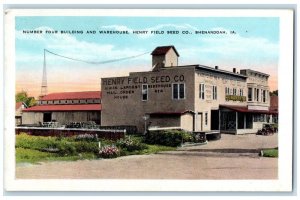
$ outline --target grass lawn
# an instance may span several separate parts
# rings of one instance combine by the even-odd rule
[[[30,136],[25,134],[21,134],[16,136],[16,142],[15,146],[16,150],[16,163],[22,163],[26,162],[31,163],[35,163],[43,161],[71,161],[87,159],[99,159],[98,152],[99,152],[98,141],[94,141],[88,137],[89,141],[85,140],[77,140],[76,138],[70,137],[66,138],[54,137]],[[157,145],[151,145],[142,143],[142,138],[137,136],[133,136],[132,139],[136,141],[135,145],[142,145],[142,148],[138,148],[137,150],[129,150],[126,148],[119,147],[120,153],[121,156],[134,155],[153,154],[162,151],[166,151],[175,150],[177,147],[172,147]],[[101,146],[110,145],[115,145],[118,143],[114,141],[101,140]]]

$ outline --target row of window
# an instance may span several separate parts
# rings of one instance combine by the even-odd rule
[[[185,84],[183,83],[174,83],[176,84],[172,84],[172,98],[177,100],[181,99],[185,99]],[[147,84],[143,84],[142,87],[142,99],[143,101],[147,101],[148,99],[148,86]]]
[[[243,96],[243,89],[241,89],[237,90],[236,88],[232,88],[232,89],[228,87],[225,87],[225,96],[228,95]],[[237,92],[238,90],[238,94]]]
[[[263,103],[267,102],[268,98],[268,90],[259,89],[257,88],[253,88],[249,87],[248,90],[248,101],[265,102]]]
[[[100,100],[95,99],[93,100],[58,100],[52,101],[54,100],[50,101],[41,101],[41,104],[70,104],[85,103],[100,103]]]
[[[248,88],[248,101],[253,101],[253,89],[254,91],[254,101],[262,102],[266,102],[267,101],[268,91],[266,90],[262,90],[254,88]],[[183,99],[185,99],[185,84],[183,83],[176,83],[172,84],[172,98],[176,100]],[[243,89],[240,89],[225,87],[225,96],[227,95],[242,96],[244,95]],[[142,85],[142,100],[147,102],[148,98],[148,86],[149,85],[146,84]],[[206,84],[202,83],[199,86],[199,98],[203,100],[205,99],[205,85]],[[217,86],[212,86],[212,98],[213,100],[217,100]],[[261,98],[260,96],[261,93]]]
[[[203,100],[205,99],[205,84],[203,83],[202,82],[199,86],[199,98]],[[212,99],[215,100],[217,99],[217,86],[212,86]]]

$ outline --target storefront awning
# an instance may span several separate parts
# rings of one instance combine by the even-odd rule
[[[278,111],[274,110],[258,110],[248,109],[248,107],[246,106],[240,106],[224,105],[220,105],[220,108],[224,108],[238,112],[245,113],[267,114],[278,114]]]
[[[195,113],[192,111],[186,110],[188,111],[169,112],[159,112],[145,113],[151,116],[161,116],[159,115],[164,116],[168,115],[171,116],[178,116],[182,115],[186,113]]]

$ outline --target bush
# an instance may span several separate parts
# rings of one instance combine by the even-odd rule
[[[17,148],[21,148],[38,150],[49,149],[53,148],[53,149],[57,148],[58,141],[53,137],[31,136],[23,133],[23,134],[16,135],[16,140],[15,147]]]
[[[105,146],[101,148],[99,152],[99,157],[104,158],[115,158],[121,155],[120,154],[120,153],[118,148],[114,146]]]
[[[77,152],[75,146],[70,142],[64,141],[62,141],[58,143],[57,146],[59,155],[64,156],[70,155],[74,155],[78,153]]]
[[[151,144],[158,144],[168,146],[176,147],[180,145],[185,142],[193,142],[194,140],[192,134],[189,133],[185,131],[179,130],[160,130],[158,131],[150,131],[146,134],[145,141],[146,143]]]
[[[130,137],[126,137],[128,138],[118,140],[116,144],[117,146],[117,147],[121,148],[125,151],[133,151],[146,149],[147,147],[146,145],[139,142],[139,141],[131,139]]]
[[[73,144],[75,147],[77,152],[80,153],[86,152],[89,153],[93,153],[97,154],[99,150],[98,143],[96,142],[91,142],[82,141],[78,142],[74,142]]]
[[[82,134],[74,136],[74,140],[76,141],[80,141],[93,142],[98,142],[98,135],[96,134]]]

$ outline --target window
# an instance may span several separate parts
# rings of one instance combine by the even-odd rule
[[[199,98],[204,100],[205,98],[205,87],[204,83],[201,83],[199,86]]]
[[[236,97],[237,93],[237,89],[235,87],[233,90],[233,95],[235,95]]]
[[[265,95],[264,94],[265,90],[261,90],[261,101],[264,102],[265,102]]]
[[[252,101],[252,88],[248,88],[248,101]]]
[[[185,84],[183,83],[179,83],[181,84],[175,84],[171,85],[173,86],[172,92],[173,90],[173,99],[184,99],[185,97]]]
[[[256,94],[256,100],[259,102],[260,101],[259,96],[259,89],[255,90],[257,91]]]
[[[143,101],[147,101],[148,99],[148,85],[143,84],[142,87],[142,99]]]
[[[243,96],[243,89],[240,89],[240,96]]]
[[[225,87],[225,96],[228,95],[229,95],[229,88],[227,87]]]
[[[217,98],[217,86],[213,86],[213,99],[216,100]]]
[[[256,92],[257,94],[257,89],[255,87],[254,89],[254,101],[257,101],[257,95]]]
[[[209,125],[208,124],[208,112],[205,112],[205,126]]]

